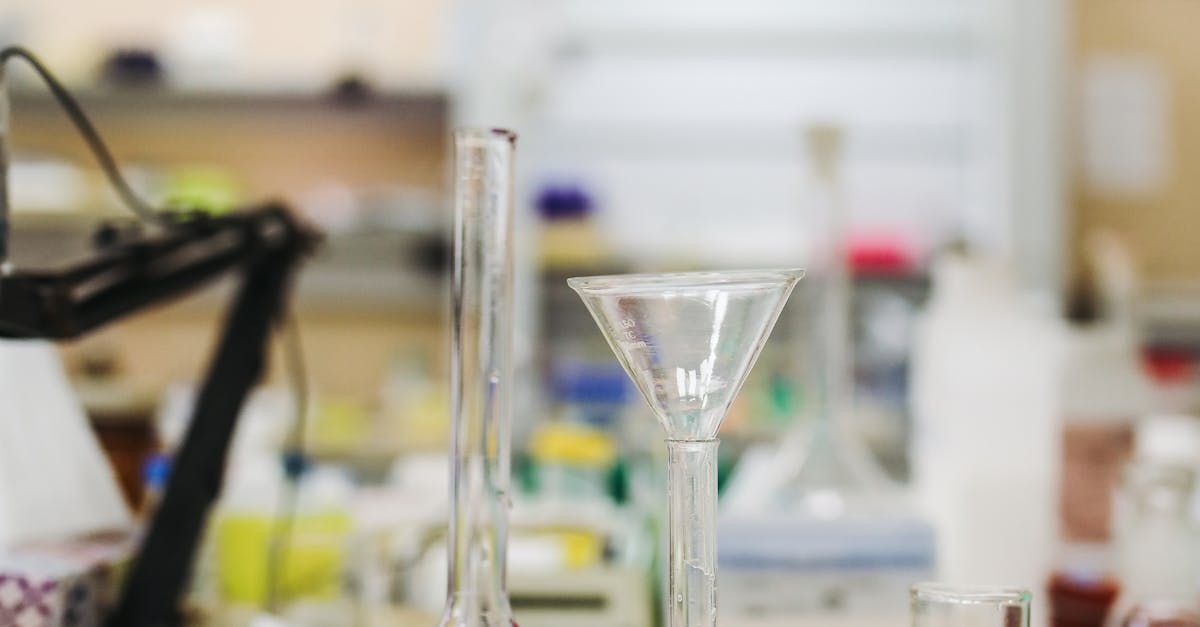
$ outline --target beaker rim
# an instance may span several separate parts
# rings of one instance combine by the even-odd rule
[[[518,137],[517,133],[511,130],[499,127],[472,127],[471,126],[454,128],[453,135],[457,140],[474,141],[489,141],[500,140],[514,145]]]
[[[1032,598],[1032,593],[1027,589],[1015,586],[966,584],[955,584],[935,582],[922,582],[912,586],[910,595],[914,601],[954,604],[1028,605]]]
[[[804,276],[804,270],[797,268],[763,269],[622,274],[572,277],[567,279],[568,285],[577,292],[595,294],[610,294],[633,293],[666,289],[747,288],[775,287],[782,283],[794,283]]]

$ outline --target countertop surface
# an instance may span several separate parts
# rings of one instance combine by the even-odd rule
[[[782,619],[763,620],[743,619],[721,619],[719,623],[720,627],[903,627],[906,623],[906,619],[893,617],[843,617],[811,616]],[[388,608],[370,612],[362,624],[368,627],[423,626],[436,624],[437,617],[429,614],[402,608]],[[243,612],[235,610],[220,614],[210,625],[222,627],[256,627],[254,612]],[[535,623],[523,624],[522,627],[544,627]]]

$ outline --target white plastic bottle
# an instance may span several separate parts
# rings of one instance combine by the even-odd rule
[[[911,454],[914,482],[919,501],[937,529],[939,579],[956,582],[1014,585],[1041,590],[1052,565],[1057,531],[1057,495],[1060,428],[1057,397],[1062,329],[1053,318],[1039,314],[1024,302],[1005,266],[960,255],[945,256],[935,266],[933,290],[928,308],[918,326],[913,361],[914,434]],[[1045,611],[1033,613],[1044,621]]]

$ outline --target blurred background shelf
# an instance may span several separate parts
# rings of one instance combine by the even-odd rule
[[[123,165],[160,171],[195,166],[228,171],[243,200],[280,196],[294,201],[316,188],[333,185],[354,187],[384,182],[427,189],[440,189],[447,138],[449,97],[435,90],[337,98],[326,93],[305,93],[220,91],[212,93],[151,89],[84,90],[80,101]],[[91,168],[90,160],[67,120],[46,94],[19,94],[13,103],[13,140],[21,156],[51,155]]]
[[[403,89],[377,90],[369,84],[356,82],[330,86],[320,90],[288,89],[248,86],[244,88],[224,87],[212,88],[157,86],[121,86],[72,88],[72,94],[89,111],[101,115],[137,115],[146,111],[162,108],[181,113],[215,108],[231,112],[249,108],[263,114],[273,109],[336,109],[365,111],[402,109],[414,116],[426,115],[439,116],[444,110],[449,97],[446,88],[434,84],[409,86]],[[57,107],[52,96],[38,86],[32,85],[13,89],[10,96],[18,112],[28,106],[30,114],[53,112]]]
[[[448,251],[446,235],[437,223],[418,228],[374,228],[328,235],[319,254],[300,278],[297,295],[299,307],[307,311],[330,313],[363,311],[415,313],[440,316],[448,305],[445,274]],[[16,218],[13,252],[14,263],[21,268],[53,268],[83,257],[92,247],[93,234],[99,225],[129,223],[128,214],[113,210],[95,210],[83,213],[59,212],[19,213]],[[227,280],[204,296],[183,301],[181,310],[216,313],[224,309],[232,292]]]
[[[1146,286],[1139,308],[1139,314],[1146,323],[1149,344],[1162,346],[1171,346],[1200,352],[1200,281],[1174,280],[1153,282]]]

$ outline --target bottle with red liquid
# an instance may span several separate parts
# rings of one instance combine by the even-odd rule
[[[1073,547],[1064,561],[1065,566],[1057,569],[1051,578],[1048,587],[1050,623],[1053,627],[1103,627],[1108,620],[1110,611],[1117,599],[1120,591],[1120,584],[1109,568],[1106,547],[1101,546],[1081,545]]]

